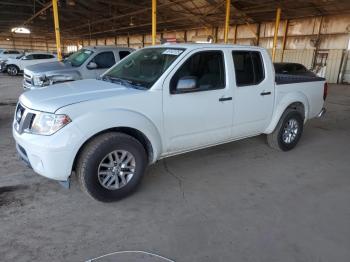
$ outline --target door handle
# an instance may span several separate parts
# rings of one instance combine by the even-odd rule
[[[232,100],[232,97],[221,97],[223,98],[219,98],[220,103],[221,102],[228,101]]]
[[[270,92],[264,92],[260,93],[261,96],[270,95],[272,93]]]

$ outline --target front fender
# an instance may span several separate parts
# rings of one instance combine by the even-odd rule
[[[77,143],[74,150],[75,154],[76,155],[85,142],[95,135],[109,129],[121,127],[133,128],[144,134],[151,144],[153,152],[153,157],[152,162],[156,161],[161,153],[162,149],[161,137],[158,129],[151,119],[141,113],[123,109],[112,109],[94,110],[72,118],[72,123],[80,130],[83,135]],[[60,113],[61,109],[56,113]]]
[[[304,117],[305,121],[308,119],[309,109],[309,103],[307,98],[303,93],[299,92],[291,92],[293,93],[288,93],[284,95],[280,101],[275,107],[273,115],[271,121],[269,125],[264,132],[266,134],[272,133],[275,128],[277,125],[281,117],[284,112],[288,107],[290,105],[294,103],[302,103],[304,107],[305,113]]]

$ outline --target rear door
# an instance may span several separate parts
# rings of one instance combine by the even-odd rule
[[[232,50],[232,57],[234,72],[232,72],[234,76],[233,84],[235,85],[234,106],[233,136],[237,138],[262,133],[269,123],[273,109],[274,99],[274,80],[271,67],[273,63],[267,64],[271,61],[264,61],[263,56],[260,51],[244,50]]]
[[[185,58],[184,62],[179,64],[167,78],[164,83],[163,92],[163,107],[164,133],[166,137],[166,150],[169,154],[193,149],[221,142],[230,138],[231,132],[233,115],[232,92],[226,80],[226,70],[225,55],[223,51],[212,49],[195,52]],[[182,91],[177,88],[178,81],[189,77],[197,79],[197,87],[190,90]]]

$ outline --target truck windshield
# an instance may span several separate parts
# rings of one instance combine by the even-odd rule
[[[82,49],[74,53],[64,60],[65,62],[69,62],[72,66],[77,67],[78,67],[84,63],[93,53],[93,51],[85,49]]]
[[[116,82],[124,84],[128,83],[128,84],[137,88],[145,89],[149,89],[159,78],[163,73],[180,55],[186,49],[178,48],[145,48],[147,49],[142,49],[131,54],[122,60],[102,76],[102,79],[111,81],[115,80]]]

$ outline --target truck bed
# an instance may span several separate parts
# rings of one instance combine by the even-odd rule
[[[325,79],[321,77],[317,77],[297,75],[280,74],[276,74],[275,77],[275,81],[277,85],[289,84],[306,82],[310,82],[325,81]]]

